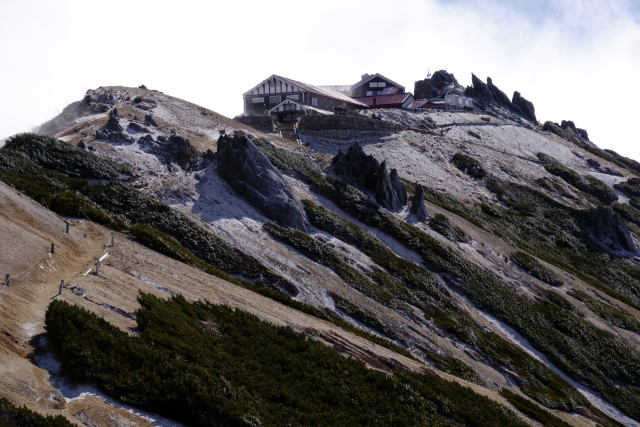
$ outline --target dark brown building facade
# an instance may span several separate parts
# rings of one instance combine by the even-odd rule
[[[405,93],[405,87],[396,83],[390,79],[377,73],[372,75],[368,74],[364,74],[361,80],[353,85],[352,86],[350,95],[355,98],[362,97],[369,97],[379,95],[388,95],[401,93]]]
[[[311,113],[316,110],[333,112],[336,108],[345,109],[351,109],[366,108],[366,105],[342,93],[321,88],[280,76],[272,75],[248,91],[244,95],[244,115],[272,115],[285,113],[298,114],[302,111],[306,113]],[[283,105],[279,105],[285,101],[289,101]],[[296,108],[294,104],[301,106]]]

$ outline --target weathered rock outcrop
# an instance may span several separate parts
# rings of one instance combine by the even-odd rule
[[[580,224],[584,240],[593,248],[598,251],[621,257],[629,257],[638,255],[638,250],[631,237],[629,230],[621,219],[618,213],[608,206],[604,206],[584,213],[580,221]]]
[[[144,120],[144,124],[147,126],[151,126],[156,127],[158,126],[152,114],[145,114]]]
[[[496,103],[492,93],[486,84],[479,79],[475,74],[472,74],[472,86],[466,88],[464,94],[467,96],[473,97],[478,105],[482,108],[487,108],[491,104]]]
[[[415,184],[415,194],[411,198],[410,214],[414,216],[416,220],[422,222],[426,222],[429,216],[426,210],[424,202],[424,190],[421,184]]]
[[[568,121],[563,120],[559,126],[566,132],[570,139],[587,144],[592,144],[589,138],[587,131],[583,129],[576,127],[573,121]]]
[[[279,170],[273,166],[267,158],[253,143],[246,135],[237,133],[232,136],[223,135],[219,138],[217,155],[218,169],[220,174],[236,192],[255,206],[267,216],[281,225],[295,228],[306,231],[308,226],[304,210],[300,203],[294,196],[292,191]]]
[[[140,124],[135,122],[130,122],[127,128],[127,131],[131,133],[131,132],[138,133],[149,133],[149,130]]]
[[[454,75],[444,70],[439,70],[434,73],[428,78],[416,82],[414,88],[414,95],[416,99],[421,99],[442,98],[448,94],[461,94],[464,92],[464,88],[459,84]]]
[[[397,211],[401,209],[407,202],[407,195],[404,186],[398,177],[397,170],[393,169],[389,171],[385,162],[379,163],[373,156],[365,154],[362,148],[359,144],[354,144],[348,149],[347,154],[341,151],[334,157],[333,161],[334,171],[340,176],[348,182],[368,192],[373,192],[379,204],[390,210]]]
[[[537,119],[535,113],[535,109],[533,103],[529,101],[525,98],[521,96],[521,94],[517,91],[515,91],[513,96],[512,101],[513,106],[519,109],[523,117],[532,122],[537,123]]]
[[[487,86],[492,95],[494,102],[507,108],[511,110],[513,109],[513,105],[506,94],[496,86],[493,83],[492,79],[489,76],[487,79]]]
[[[175,135],[168,136],[170,137],[160,136],[156,139],[156,144],[152,145],[148,151],[153,154],[158,155],[163,157],[167,163],[175,163],[185,170],[192,169],[200,159],[200,154],[196,148],[192,145],[190,143],[188,139]]]
[[[108,120],[106,124],[96,131],[96,138],[101,139],[117,142],[133,142],[133,138],[123,132],[123,129],[119,122],[119,117],[117,109],[114,108],[110,111]]]
[[[375,184],[375,191],[376,197],[381,205],[386,207],[391,210],[396,211],[401,210],[407,203],[407,195],[404,186],[398,177],[397,170],[393,169],[389,172],[385,161],[383,161],[378,168],[377,177]]]
[[[554,122],[548,121],[544,123],[543,129],[553,133],[574,143],[580,146],[588,146],[595,147],[595,144],[589,140],[588,134],[586,130],[576,127],[573,121],[564,120],[559,124]]]
[[[478,106],[483,109],[489,109],[492,107],[500,107],[508,110],[513,113],[518,115],[527,120],[537,123],[537,119],[535,115],[535,109],[533,103],[524,98],[518,91],[515,91],[511,101],[506,94],[495,85],[490,77],[487,78],[487,83],[482,82],[475,74],[472,74],[472,86],[465,89],[464,94],[475,99]]]

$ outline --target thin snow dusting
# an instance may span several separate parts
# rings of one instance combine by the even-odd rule
[[[370,233],[381,241],[398,256],[416,264],[421,265],[422,259],[420,255],[406,247],[394,238],[382,232],[376,228],[366,225],[349,214],[343,211],[334,203],[322,196],[318,195],[314,198],[326,208],[332,211]]]
[[[640,426],[638,422],[629,417],[605,400],[596,392],[572,379],[552,363],[545,355],[534,348],[525,338],[512,328],[502,322],[489,314],[479,309],[464,296],[456,293],[457,297],[472,311],[475,312],[497,329],[511,342],[520,348],[532,357],[541,362],[577,390],[592,404],[610,417],[624,425],[636,427]]]

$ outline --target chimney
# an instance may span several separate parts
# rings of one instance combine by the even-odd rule
[[[362,75],[361,80],[364,80],[368,78],[369,76],[370,78],[370,74],[366,73]]]

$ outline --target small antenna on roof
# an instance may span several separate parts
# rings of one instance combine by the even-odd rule
[[[429,70],[428,68],[427,77],[427,78],[431,78],[430,68]]]

